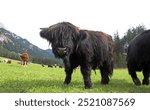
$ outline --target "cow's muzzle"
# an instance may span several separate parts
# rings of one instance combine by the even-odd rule
[[[66,47],[64,48],[59,47],[58,49],[57,47],[57,53],[59,57],[65,57],[66,56],[68,52],[67,53],[67,48]]]

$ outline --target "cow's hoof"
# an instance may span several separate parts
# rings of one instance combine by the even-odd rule
[[[102,80],[101,83],[102,85],[106,85],[109,84],[109,80]]]
[[[108,82],[101,82],[102,85],[108,85]]]
[[[92,86],[85,86],[85,89],[92,89]]]
[[[149,79],[143,79],[142,84],[145,85],[149,85]]]
[[[69,85],[70,83],[70,81],[64,81],[64,85]]]
[[[140,86],[141,84],[140,80],[137,78],[138,79],[134,79],[133,81],[136,86]]]

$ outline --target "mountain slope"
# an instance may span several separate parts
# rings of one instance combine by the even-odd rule
[[[35,57],[39,57],[50,58],[55,56],[52,54],[52,50],[51,49],[43,50],[32,44],[28,41],[25,39],[24,39],[17,35],[1,27],[0,30],[0,46],[10,51],[11,52],[20,53],[20,54],[24,52],[28,52],[31,55]]]

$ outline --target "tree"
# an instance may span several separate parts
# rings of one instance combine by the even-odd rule
[[[129,44],[131,40],[139,34],[141,33],[146,29],[144,25],[140,25],[138,26],[134,27],[136,28],[133,27],[127,30],[127,31],[122,39],[122,41],[121,41],[124,46],[127,42]]]
[[[118,55],[121,51],[122,53],[122,49],[121,40],[119,37],[118,30],[114,35],[114,50]]]
[[[139,34],[141,33],[146,29],[144,25],[138,25],[140,26],[136,26],[135,28],[133,27],[128,29],[126,33],[124,35],[122,39],[119,38],[119,36],[118,32],[115,33],[113,37],[114,39],[114,67],[117,68],[125,68],[126,66],[126,55],[124,54],[125,52],[125,48],[124,48],[125,46],[127,50],[127,46],[131,41],[135,37]]]
[[[125,56],[123,54],[123,46],[121,42],[121,39],[119,37],[118,30],[114,35],[114,67],[117,68],[122,68],[126,67],[125,62]]]

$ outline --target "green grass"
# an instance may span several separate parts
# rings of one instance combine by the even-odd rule
[[[10,64],[0,63],[0,92],[3,93],[150,93],[150,86],[135,86],[132,81],[127,71],[127,69],[115,69],[109,85],[101,85],[100,82],[101,77],[100,76],[99,71],[96,71],[96,75],[93,71],[91,77],[93,84],[93,88],[89,90],[85,90],[84,87],[82,75],[81,76],[80,70],[76,70],[73,74],[72,78],[72,82],[68,86],[64,85],[63,86],[63,82],[65,77],[64,69],[43,67],[41,65],[35,64],[31,64],[27,67],[23,67],[20,65],[15,61],[14,61]],[[141,81],[143,78],[142,74],[138,72],[138,77],[139,77]]]

